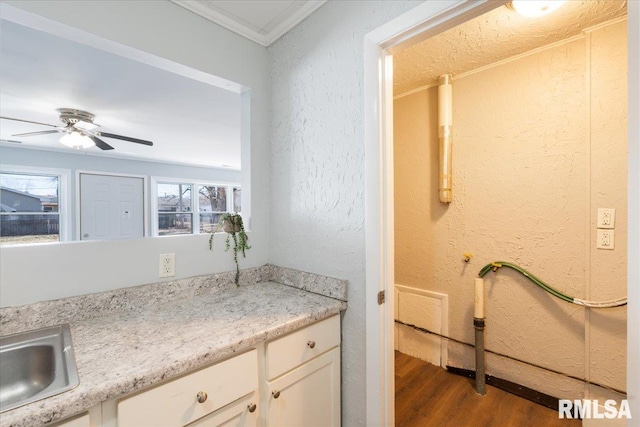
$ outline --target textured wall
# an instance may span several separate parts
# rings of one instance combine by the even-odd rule
[[[390,2],[330,1],[269,48],[272,83],[271,160],[272,203],[271,208],[270,263],[349,280],[349,307],[344,316],[342,361],[343,385],[343,425],[365,425],[365,246],[364,223],[364,135],[363,112],[363,47],[365,34],[419,3],[417,2]]]
[[[626,0],[574,0],[563,4],[559,12],[547,15],[541,19],[533,19],[521,16],[508,7],[498,7],[486,13],[427,39],[400,52],[396,55],[394,67],[394,91],[399,94],[428,85],[437,84],[437,76],[448,73],[456,75],[488,65],[524,52],[548,45],[582,33],[583,29],[626,15]]]
[[[590,114],[591,122],[590,133],[591,151],[589,164],[591,172],[590,189],[591,207],[589,216],[590,224],[590,275],[587,293],[590,299],[605,300],[627,294],[627,109],[627,21],[590,33],[590,88],[591,93]],[[587,371],[590,379],[605,385],[625,389],[626,370],[619,368],[626,366],[626,308],[604,311],[592,310],[589,315],[588,342],[589,346]],[[599,207],[616,207],[615,251],[604,251],[595,249],[597,211]]]
[[[625,22],[603,28],[578,40],[563,44],[454,80],[454,201],[448,206],[437,202],[437,89],[433,88],[396,99],[394,107],[396,179],[396,283],[449,294],[449,330],[452,337],[473,343],[473,278],[485,263],[495,260],[513,261],[567,293],[581,298],[606,299],[626,295],[626,190],[626,56]],[[625,308],[589,313],[551,297],[513,271],[486,275],[487,299],[487,348],[531,363],[619,389],[625,389]],[[595,250],[595,216],[598,207],[616,207],[616,251]],[[540,371],[523,367],[504,370],[509,379],[534,385],[539,384]],[[466,348],[450,348],[450,360],[466,365],[473,359]],[[500,359],[491,359],[488,366],[489,373],[504,371]],[[563,385],[559,378],[558,389],[576,391],[575,384]],[[463,263],[463,252],[475,254],[470,264]]]

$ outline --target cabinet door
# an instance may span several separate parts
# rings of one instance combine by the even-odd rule
[[[258,418],[257,397],[257,391],[247,396],[246,396],[207,416],[188,425],[187,427],[256,427]]]
[[[340,347],[337,347],[304,364],[276,380],[268,383],[267,410],[267,426],[272,427],[321,427],[340,426]]]

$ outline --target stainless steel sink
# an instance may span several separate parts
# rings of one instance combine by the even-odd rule
[[[69,325],[65,324],[56,326],[0,337],[0,413],[5,411],[70,390],[78,385],[79,381],[73,352]]]

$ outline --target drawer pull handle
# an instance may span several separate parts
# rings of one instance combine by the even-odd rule
[[[196,397],[198,403],[203,403],[207,400],[208,396],[206,392],[201,392],[203,391],[199,392],[198,392]]]
[[[280,391],[273,391],[272,394],[273,398],[278,399],[280,395]]]
[[[307,345],[312,349],[316,346],[316,342],[312,340],[311,340],[307,342]]]
[[[248,405],[248,409],[250,413],[256,412],[255,411],[257,407],[258,406],[254,403],[250,403],[252,404]]]

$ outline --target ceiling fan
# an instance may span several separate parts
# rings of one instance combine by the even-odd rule
[[[88,148],[94,145],[102,150],[111,150],[115,149],[100,138],[102,137],[116,139],[149,146],[153,146],[153,142],[145,140],[99,131],[95,129],[101,127],[93,122],[95,116],[88,112],[76,109],[62,108],[57,110],[60,115],[60,119],[65,125],[59,126],[38,122],[8,117],[0,116],[3,119],[46,126],[55,128],[56,129],[23,133],[11,135],[15,137],[25,137],[48,134],[61,133],[65,134],[60,140],[61,143],[69,147],[78,149],[83,148]]]

